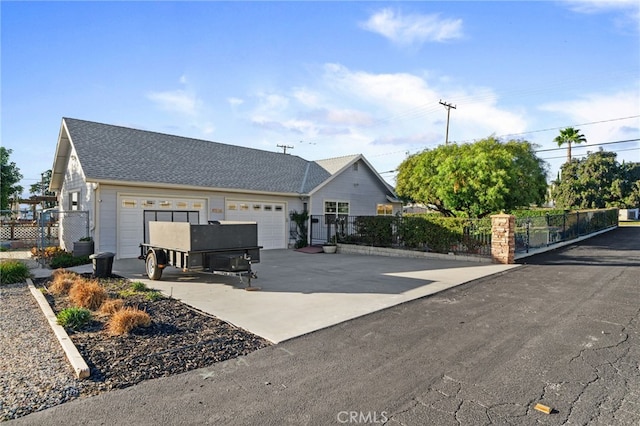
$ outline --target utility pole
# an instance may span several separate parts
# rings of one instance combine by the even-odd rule
[[[293,146],[283,145],[276,145],[278,146],[276,147],[283,148],[283,153],[285,154],[287,153],[287,149],[291,149],[295,148]]]
[[[446,131],[445,144],[448,144],[449,122],[451,108],[456,109],[456,106],[453,105],[449,103],[444,102],[441,100],[438,102],[447,109],[447,118]]]

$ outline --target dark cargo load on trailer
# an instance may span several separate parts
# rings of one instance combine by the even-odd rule
[[[251,271],[251,263],[260,263],[260,248],[257,244],[257,224],[253,222],[235,222],[231,221],[211,222],[206,225],[181,222],[160,222],[154,221],[149,223],[149,243],[141,244],[141,259],[146,259],[147,269],[147,275],[152,279],[159,279],[165,266],[174,266],[182,269],[239,276],[246,275],[250,279],[256,275]]]

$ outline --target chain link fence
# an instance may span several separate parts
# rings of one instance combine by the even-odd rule
[[[73,243],[90,237],[90,232],[89,211],[65,211],[58,213],[58,222],[60,239],[58,245],[67,251],[71,251],[73,248]]]

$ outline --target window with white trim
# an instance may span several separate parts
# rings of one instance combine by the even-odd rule
[[[350,206],[349,202],[341,201],[324,201],[324,207],[325,223],[330,223],[334,221],[339,217],[343,216],[345,217],[349,215]]]
[[[80,193],[79,191],[69,192],[69,210],[75,211],[79,210],[79,205]]]

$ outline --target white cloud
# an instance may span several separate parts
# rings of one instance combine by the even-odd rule
[[[154,102],[159,108],[172,112],[176,112],[187,115],[194,115],[199,104],[200,103],[196,97],[196,96],[183,90],[173,90],[175,91],[153,92],[147,93],[147,98]]]
[[[596,13],[609,11],[626,10],[637,10],[640,6],[637,0],[565,0],[565,2],[573,11],[584,13]]]
[[[350,69],[340,64],[331,63],[325,65],[307,86],[284,87],[247,98],[245,105],[250,123],[262,131],[265,149],[271,149],[284,141],[290,145],[295,144],[295,155],[310,159],[315,159],[363,153],[378,170],[393,170],[405,157],[406,153],[414,153],[427,148],[432,148],[444,142],[446,127],[446,109],[438,103],[442,99],[457,104],[457,109],[451,111],[449,140],[462,142],[483,138],[493,134],[517,133],[529,130],[525,112],[500,107],[498,96],[491,89],[458,85],[443,76],[405,73],[375,73]]]
[[[628,138],[631,129],[635,129],[635,137],[640,131],[640,118],[610,121],[606,120],[636,116],[640,110],[640,99],[637,85],[633,90],[610,93],[597,93],[587,94],[577,99],[551,103],[541,106],[541,110],[552,112],[568,117],[568,122],[576,124],[602,122],[587,126],[581,128],[582,133],[587,137],[588,142],[599,143]]]
[[[228,103],[233,107],[238,106],[244,103],[244,100],[239,98],[233,97],[231,97],[227,99]]]
[[[361,23],[361,27],[369,31],[380,34],[396,43],[403,45],[408,45],[421,44],[427,42],[443,42],[448,40],[461,38],[463,34],[462,29],[462,19],[442,19],[439,14],[410,14],[404,15],[389,8],[385,8],[375,13],[366,22]]]
[[[613,21],[618,28],[626,28],[630,27],[636,32],[640,31],[640,2],[637,0],[565,0],[565,2],[572,11],[579,13],[593,14],[604,13],[616,13],[617,15]]]

